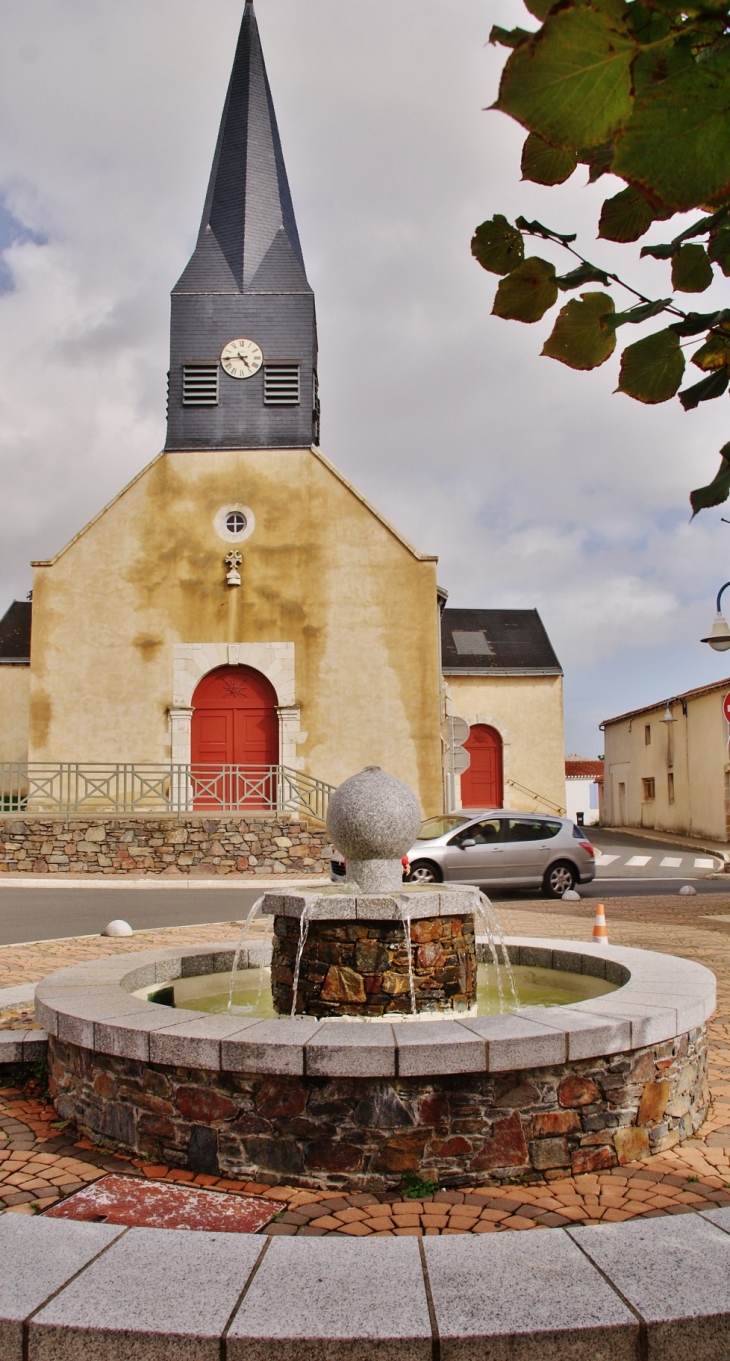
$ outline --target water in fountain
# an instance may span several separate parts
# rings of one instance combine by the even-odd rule
[[[407,895],[401,894],[398,898],[404,930],[405,946],[407,952],[411,1006],[411,1014],[416,1015],[416,997],[412,955],[411,934],[411,917],[409,909],[409,901]]]
[[[300,919],[300,935],[298,944],[293,977],[291,1016],[295,1017],[296,1013],[297,996],[301,962],[309,928],[309,904],[305,904]]]
[[[518,1006],[518,996],[514,976],[499,914],[489,898],[480,890],[480,902],[484,919],[491,919],[493,926],[493,932],[500,944],[505,968],[507,973],[513,1004]]]
[[[234,955],[231,973],[228,1002],[227,1010],[232,1012],[236,976],[247,935],[256,913],[264,900],[263,894],[252,906],[245,920]]]

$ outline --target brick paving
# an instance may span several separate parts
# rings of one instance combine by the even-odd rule
[[[727,897],[697,898],[661,897],[605,900],[611,942],[695,958],[714,970],[718,980],[718,1010],[710,1025],[712,1106],[699,1135],[666,1153],[602,1173],[568,1177],[558,1171],[501,1186],[487,1182],[457,1191],[441,1190],[416,1200],[399,1191],[381,1195],[338,1193],[221,1178],[121,1157],[77,1137],[73,1127],[56,1119],[53,1109],[32,1093],[0,1089],[0,1212],[35,1213],[111,1172],[265,1198],[277,1206],[277,1217],[260,1232],[272,1236],[402,1236],[519,1231],[577,1223],[608,1222],[685,1213],[730,1203],[730,891]],[[36,980],[61,965],[110,954],[159,946],[235,939],[240,929],[238,922],[140,933],[118,941],[95,938],[0,948],[0,987]],[[508,934],[590,940],[594,905],[589,901],[573,905],[540,901],[503,905],[499,912]]]

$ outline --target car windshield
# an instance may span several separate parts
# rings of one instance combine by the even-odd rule
[[[421,824],[417,840],[430,840],[445,835],[468,822],[470,818],[460,815],[443,815],[428,819]]]

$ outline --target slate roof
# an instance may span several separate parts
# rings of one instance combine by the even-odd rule
[[[444,674],[548,674],[561,675],[562,669],[537,610],[463,610],[447,608],[442,613],[442,662]]]
[[[14,601],[0,621],[0,661],[29,662],[30,658],[32,605],[30,601]]]
[[[308,290],[303,257],[253,2],[247,0],[223,113],[195,252],[173,293],[233,294],[250,291],[272,293]]]

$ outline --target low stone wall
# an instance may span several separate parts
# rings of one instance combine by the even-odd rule
[[[503,1179],[560,1169],[576,1174],[610,1168],[666,1150],[699,1129],[708,1106],[706,1027],[662,1043],[594,1059],[499,1074],[463,1073],[435,1078],[334,1079],[182,1068],[113,1057],[49,1037],[50,1088],[60,1117],[75,1120],[91,1136],[174,1166],[238,1177],[294,1182],[326,1188],[388,1189],[399,1185],[402,1174],[411,1170],[453,1186],[489,1177]]]
[[[308,923],[306,941],[300,960],[297,993],[297,1013],[315,1016],[348,1015],[374,1016],[406,1014],[412,1011],[411,982],[417,1011],[465,1012],[476,1003],[477,968],[474,917],[427,917],[407,923],[390,920],[354,921],[312,920]],[[301,931],[298,918],[275,916],[272,967],[272,993],[276,1010],[285,1015],[291,1014],[293,978]]]
[[[99,875],[189,875],[209,878],[222,875],[321,874],[327,867],[328,838],[325,829],[310,827],[305,819],[259,815],[190,815],[183,816],[41,817],[6,816],[0,820],[0,874]]]

